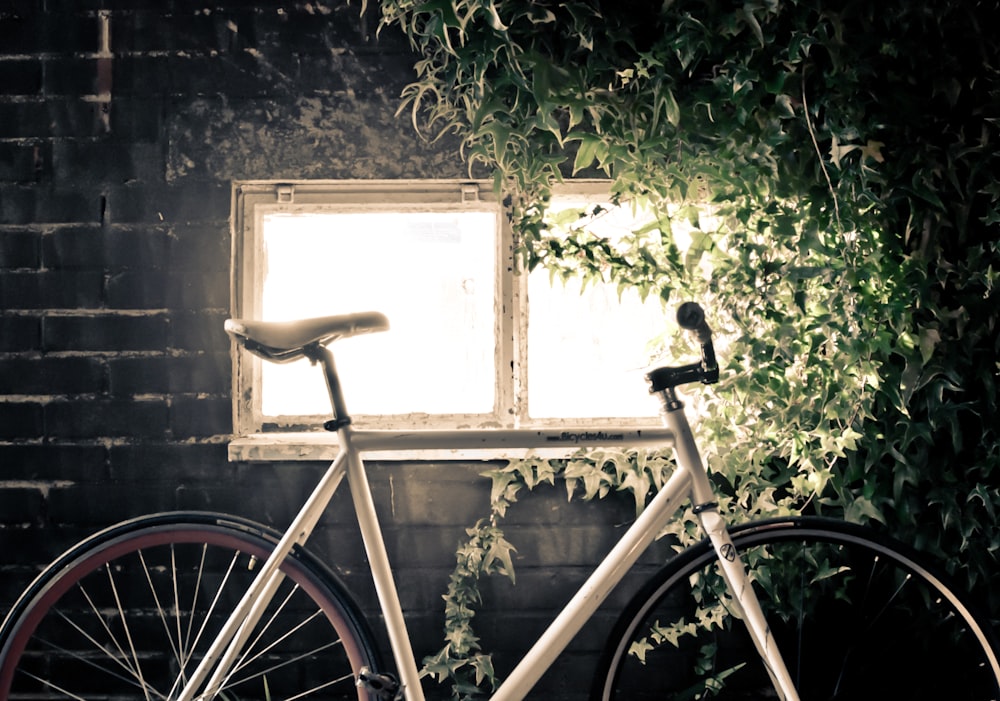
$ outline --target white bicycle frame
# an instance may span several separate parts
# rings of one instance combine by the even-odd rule
[[[372,451],[500,449],[541,449],[570,444],[582,447],[616,446],[674,448],[678,468],[492,696],[491,701],[521,701],[688,498],[715,549],[723,576],[781,700],[798,701],[798,697],[716,503],[712,486],[682,408],[671,388],[662,393],[664,428],[625,431],[590,428],[386,431],[354,429],[347,416],[330,355],[323,359],[333,406],[340,451],[281,539],[194,672],[187,679],[177,701],[213,698],[222,685],[281,581],[280,565],[293,547],[306,542],[346,474],[391,648],[406,701],[424,701],[419,675],[361,454]]]
[[[490,701],[521,701],[646,549],[689,497],[696,506],[702,526],[714,545],[726,582],[782,699],[797,701],[798,697],[722,519],[714,505],[714,495],[682,409],[665,412],[665,428],[622,432],[597,430],[593,428],[542,430],[425,430],[408,432],[355,429],[348,425],[338,429],[341,452],[332,463],[247,592],[188,683],[178,701],[209,697],[222,685],[231,666],[281,580],[277,568],[293,546],[305,542],[346,474],[401,685],[407,701],[424,701],[417,668],[361,454],[368,451],[408,451],[426,449],[541,449],[569,443],[584,446],[674,447],[679,467],[497,690]],[[200,695],[197,691],[214,668],[214,672]]]

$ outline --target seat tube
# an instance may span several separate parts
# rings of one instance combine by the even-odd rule
[[[363,461],[351,442],[351,426],[345,425],[338,430],[340,449],[346,452],[349,485],[370,568],[404,695],[407,701],[424,701],[420,679],[387,552]]]
[[[723,578],[758,652],[766,667],[779,698],[785,701],[799,701],[799,696],[769,627],[738,552],[730,537],[725,519],[720,514],[714,491],[684,412],[682,404],[672,390],[664,391],[662,415],[665,425],[675,433],[675,453],[678,463],[689,471],[691,478],[691,496],[694,510],[716,553]]]

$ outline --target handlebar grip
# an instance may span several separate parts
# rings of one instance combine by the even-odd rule
[[[705,321],[705,313],[701,306],[695,302],[685,302],[677,309],[677,321],[681,328],[693,332],[696,336],[701,344],[711,343],[712,337],[712,333],[710,328]]]

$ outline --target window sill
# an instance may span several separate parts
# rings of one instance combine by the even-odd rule
[[[667,446],[672,443],[672,435],[664,429],[647,427],[625,430],[620,437],[606,440],[608,432],[616,429],[595,428],[583,429],[596,439],[550,441],[541,446],[531,447],[508,446],[483,448],[467,446],[458,448],[412,447],[387,450],[365,450],[364,459],[371,461],[437,461],[460,460],[486,461],[535,457],[549,459],[570,458],[589,448],[611,447],[620,449],[638,447]],[[228,458],[230,462],[333,461],[340,451],[336,434],[326,432],[304,432],[274,432],[253,434],[235,437],[228,444]]]

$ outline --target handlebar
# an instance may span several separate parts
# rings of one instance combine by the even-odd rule
[[[701,344],[712,343],[712,332],[705,320],[705,314],[703,309],[698,303],[689,301],[682,304],[677,311],[677,321],[680,327],[686,330],[693,332]]]
[[[706,321],[704,311],[700,305],[694,302],[685,302],[677,309],[677,323],[684,329],[694,334],[700,343],[701,355],[701,362],[678,367],[661,367],[648,372],[646,376],[650,386],[650,392],[655,393],[674,388],[680,385],[695,382],[706,384],[716,383],[719,378],[719,368],[716,360],[711,330]]]

